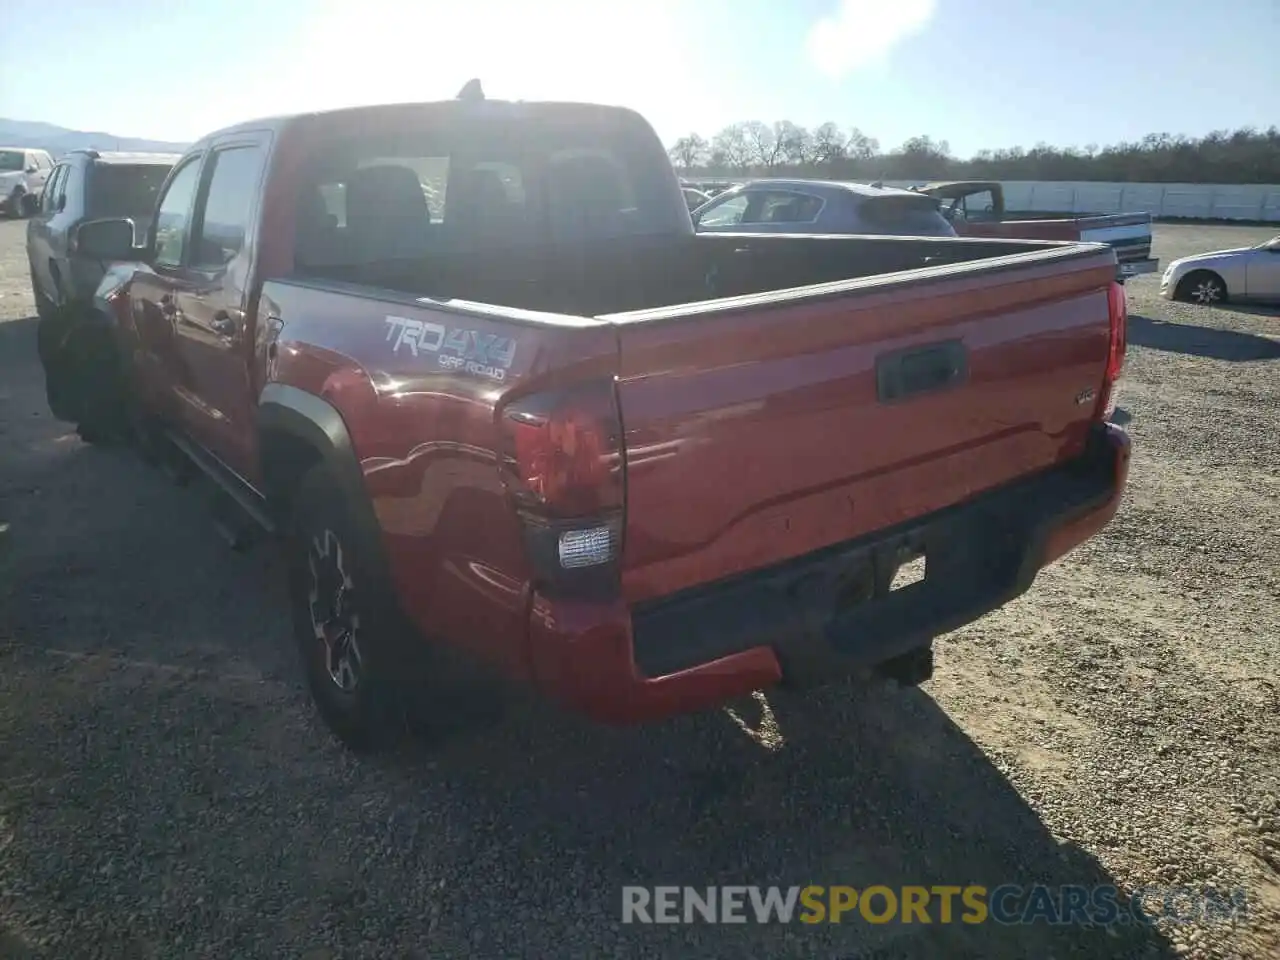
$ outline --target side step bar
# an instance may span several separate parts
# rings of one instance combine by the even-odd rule
[[[214,482],[227,499],[233,502],[264,534],[275,535],[276,527],[263,498],[233,471],[214,456],[173,430],[164,430],[164,438]],[[215,520],[221,533],[235,549],[243,549],[248,543],[248,531],[240,529],[224,515],[219,517],[218,504],[215,504]]]

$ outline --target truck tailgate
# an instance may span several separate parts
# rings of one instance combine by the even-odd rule
[[[945,508],[1076,455],[1083,447],[1106,365],[1109,338],[1108,287],[1116,271],[1111,253],[1093,248],[1062,257],[908,273],[841,284],[817,296],[770,295],[615,317],[620,337],[619,399],[626,440],[626,516],[622,582],[627,600],[636,603],[774,564]]]
[[[1150,258],[1152,243],[1152,216],[1148,213],[1136,214],[1106,215],[1083,217],[1078,220],[1079,238],[1082,242],[1098,242],[1107,244],[1115,250],[1118,262],[1122,265]]]

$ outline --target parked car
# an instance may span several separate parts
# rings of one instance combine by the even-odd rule
[[[43,200],[27,225],[27,253],[33,292],[39,315],[48,319],[59,306],[79,304],[88,306],[105,269],[105,263],[84,255],[77,247],[78,230],[86,222],[103,218],[131,217],[144,237],[160,185],[176,160],[176,155],[75,150],[60,158],[45,189]]]
[[[696,234],[662,142],[633,111],[582,104],[477,101],[358,107],[247,123],[206,136],[169,174],[141,254],[129,219],[83,225],[81,250],[114,265],[94,299],[118,341],[119,392],[97,397],[92,410],[121,410],[153,455],[205,471],[256,526],[279,535],[289,576],[294,633],[313,697],[333,731],[355,748],[378,744],[402,702],[422,712],[452,707],[455,656],[475,660],[601,722],[634,723],[707,707],[778,682],[802,686],[869,669],[915,684],[932,673],[932,640],[1027,591],[1038,571],[1101,529],[1115,513],[1128,472],[1129,440],[1108,419],[1124,353],[1125,303],[1111,253],[1091,245],[935,238]],[[419,170],[447,157],[447,202],[438,223],[427,208]],[[879,195],[888,219],[933,209],[923,197]],[[904,587],[894,572],[923,561],[923,579]]]
[[[54,165],[51,155],[46,150],[12,147],[0,147],[0,214],[11,217],[20,217],[32,215],[38,205],[45,184]]]
[[[1210,305],[1231,301],[1280,302],[1280,235],[1255,246],[1211,252],[1177,259],[1168,265],[1162,277],[1160,291],[1161,297]]]
[[[940,212],[938,201],[907,190],[835,181],[767,179],[754,181],[726,191],[691,213],[697,232],[731,232],[888,235],[932,237],[955,237],[956,232]]]
[[[691,188],[707,195],[708,198],[713,198],[729,189],[742,185],[742,181],[719,178],[709,179],[680,179],[681,187]]]
[[[682,187],[682,191],[686,204],[691,212],[697,208],[712,199],[709,195],[701,191],[691,187]]]
[[[929,184],[915,189],[944,202],[943,213],[960,236],[1066,240],[1106,243],[1116,251],[1119,281],[1123,282],[1134,276],[1158,272],[1160,261],[1150,256],[1152,241],[1152,217],[1150,213],[1102,214],[1079,214],[1064,212],[1012,211],[1006,209],[1002,184],[990,181],[955,181]]]

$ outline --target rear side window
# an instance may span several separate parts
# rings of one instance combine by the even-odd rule
[[[870,232],[885,234],[914,236],[955,236],[955,231],[940,212],[937,201],[926,196],[895,195],[867,198],[858,208],[859,217]]]
[[[42,212],[46,214],[53,214],[58,212],[58,204],[60,199],[64,194],[65,183],[70,169],[68,164],[61,164],[56,167],[50,176],[43,193],[41,205]]]
[[[703,228],[726,227],[751,224],[803,224],[815,222],[825,203],[820,197],[792,190],[751,189],[728,197],[718,204],[710,207],[697,219],[698,226]]]
[[[159,191],[170,168],[164,164],[139,164],[97,163],[91,169],[87,192],[86,215],[91,218],[138,218],[150,216],[154,210]]]
[[[809,195],[792,192],[775,192],[765,196],[760,208],[758,223],[810,223],[815,221],[824,203],[820,198]]]

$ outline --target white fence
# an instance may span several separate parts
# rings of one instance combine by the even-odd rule
[[[1130,213],[1148,212],[1157,217],[1173,217],[1280,222],[1280,185],[1245,185],[1079,182],[1003,181],[1006,207],[1011,210],[1064,211],[1083,213]],[[885,181],[886,186],[908,187],[920,181]]]

